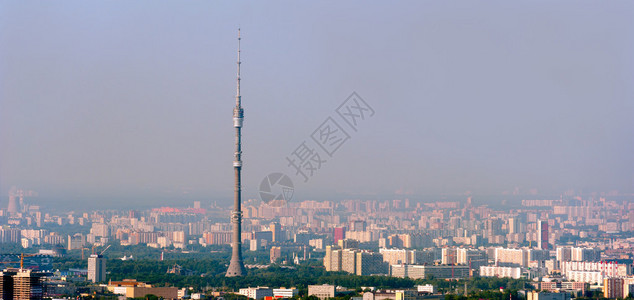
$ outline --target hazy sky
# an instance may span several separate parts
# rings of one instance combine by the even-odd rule
[[[238,26],[242,28],[242,90],[245,121],[243,132],[244,198],[256,198],[259,182],[272,171],[289,174],[296,185],[295,197],[319,199],[400,194],[427,195],[472,193],[476,195],[499,194],[519,188],[520,193],[559,194],[565,190],[634,193],[634,2],[628,1],[432,1],[392,2],[342,1],[301,2],[121,1],[0,1],[0,206],[5,208],[8,189],[13,186],[39,191],[41,199],[174,199],[232,199],[233,114]],[[346,127],[350,137],[306,183],[289,168],[285,159],[329,117],[341,122],[334,110],[355,90],[376,112],[360,124],[356,132]]]

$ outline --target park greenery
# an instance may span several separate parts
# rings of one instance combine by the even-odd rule
[[[199,249],[194,248],[184,251],[176,249],[154,249],[145,245],[125,246],[113,245],[104,253],[107,260],[107,280],[118,281],[125,279],[134,279],[157,286],[172,286],[180,288],[187,287],[193,292],[223,291],[234,292],[241,288],[248,287],[265,286],[274,288],[281,287],[296,287],[299,291],[299,300],[315,300],[307,295],[308,285],[321,284],[330,284],[350,289],[351,293],[336,297],[336,300],[348,300],[352,297],[360,295],[368,286],[380,289],[413,289],[418,285],[430,284],[436,287],[446,300],[468,300],[485,299],[514,300],[519,299],[518,290],[532,289],[529,280],[491,277],[478,277],[456,280],[447,280],[430,277],[422,279],[399,278],[383,275],[359,276],[343,272],[327,272],[319,259],[310,259],[297,265],[273,264],[259,268],[248,268],[245,277],[226,277],[225,274],[230,256],[230,247],[216,246]],[[54,259],[53,270],[87,269],[87,251],[83,260],[79,250],[73,250],[60,257]],[[267,253],[260,251],[256,252],[244,251],[246,265],[265,264],[268,260]],[[601,299],[603,294],[589,292],[576,299]],[[234,294],[224,294],[224,300],[245,300],[241,296]],[[90,295],[100,299],[112,299],[114,295]],[[167,272],[176,267],[181,270],[180,274]],[[124,256],[134,256],[133,260],[120,260]],[[12,252],[18,252],[18,246],[6,250],[17,250]],[[104,248],[99,248],[94,251],[99,254]],[[163,253],[163,260],[159,259]]]
[[[236,291],[240,288],[260,286],[277,287],[298,287],[302,299],[308,299],[307,294],[308,285],[319,284],[331,284],[351,289],[354,293],[347,294],[338,300],[344,300],[360,293],[367,287],[374,287],[380,289],[411,289],[417,285],[432,284],[449,300],[494,299],[518,299],[517,291],[531,287],[525,279],[516,280],[508,278],[492,278],[476,277],[454,281],[434,278],[416,279],[391,277],[385,275],[359,276],[343,272],[326,272],[320,259],[310,259],[298,265],[292,264],[286,265],[274,264],[261,268],[248,268],[246,276],[238,277],[224,277],[230,256],[230,247],[226,245],[202,247],[198,245],[188,245],[188,249],[157,249],[143,245],[123,246],[114,244],[103,253],[107,260],[107,279],[114,281],[133,279],[159,286],[190,287],[192,291],[201,292],[213,290],[218,291]],[[101,253],[105,247],[97,247],[93,249],[84,249],[84,259],[80,250],[69,250],[64,256],[55,258],[52,270],[87,269],[87,256],[92,252]],[[261,251],[244,251],[244,260],[247,265],[268,265],[268,253]],[[19,253],[20,249],[19,245],[3,249],[8,252]],[[168,270],[177,267],[181,273],[169,273]],[[121,260],[123,256],[134,259]],[[597,294],[587,298],[599,298]]]
[[[400,289],[413,288],[417,285],[432,284],[442,293],[463,293],[465,281],[469,293],[478,293],[482,291],[517,290],[525,288],[526,280],[515,280],[507,278],[483,278],[477,277],[455,281],[431,278],[420,279],[398,278],[384,275],[368,276],[359,276],[343,272],[327,272],[319,259],[312,258],[297,265],[291,264],[287,265],[275,264],[262,268],[248,268],[246,276],[240,277],[224,277],[230,256],[230,249],[227,245],[208,247],[191,247],[183,251],[179,249],[158,249],[140,245],[128,246],[112,245],[104,254],[107,260],[107,280],[117,281],[125,279],[133,279],[159,286],[192,287],[194,291],[218,290],[223,291],[235,291],[240,288],[260,286],[277,287],[297,287],[302,295],[306,295],[308,285],[319,284],[333,284],[361,292],[363,287],[373,287],[381,289]],[[52,270],[87,269],[87,258],[94,249],[84,249],[84,259],[80,250],[69,250],[64,256],[55,258]],[[261,251],[244,251],[244,260],[247,265],[268,264],[268,253]],[[168,273],[169,269],[176,266],[183,271],[179,274]],[[7,252],[19,253],[19,245],[15,247],[6,248]],[[96,247],[93,252],[100,253],[104,247]],[[124,257],[135,257],[130,260],[120,260]]]
[[[319,284],[332,284],[352,289],[359,292],[365,287],[373,287],[381,289],[398,289],[415,288],[416,285],[431,284],[435,286],[442,292],[448,292],[463,291],[465,281],[469,291],[476,292],[483,290],[494,290],[505,289],[516,290],[524,288],[526,280],[515,280],[507,278],[474,278],[456,281],[450,281],[432,278],[421,279],[399,278],[382,275],[370,276],[359,276],[343,272],[327,272],[323,267],[320,260],[314,259],[303,262],[298,265],[282,265],[274,264],[264,268],[248,268],[246,276],[239,277],[225,277],[228,258],[228,251],[224,251],[202,254],[190,253],[191,257],[178,255],[164,256],[164,260],[146,259],[123,260],[119,259],[116,247],[112,253],[117,255],[107,261],[108,279],[114,281],[126,279],[134,279],[160,286],[191,287],[196,291],[215,290],[234,291],[240,288],[260,286],[277,287],[297,287],[302,295],[306,295],[308,285]],[[62,270],[72,268],[86,268],[86,261],[73,256],[56,259],[54,268]],[[183,272],[179,274],[168,273],[168,269],[178,266]],[[146,256],[142,253],[138,253],[142,257]],[[156,257],[152,254],[146,257]]]

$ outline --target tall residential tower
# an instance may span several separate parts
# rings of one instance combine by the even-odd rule
[[[240,30],[238,30],[238,49],[237,72],[237,84],[236,105],[233,112],[233,122],[236,133],[234,159],[233,163],[235,178],[234,201],[234,208],[231,219],[233,226],[232,251],[232,257],[226,275],[226,277],[241,276],[246,274],[242,258],[241,225],[242,214],[241,209],[241,169],[242,165],[241,156],[241,130],[243,122],[243,110],[241,106],[240,85],[240,66],[241,62],[240,57]]]
[[[548,221],[546,220],[538,220],[537,224],[538,234],[537,239],[538,237],[538,248],[546,250],[550,249],[549,244],[549,228]]]
[[[97,254],[92,254],[88,259],[88,280],[94,283],[103,282],[106,278],[106,261],[103,255]]]

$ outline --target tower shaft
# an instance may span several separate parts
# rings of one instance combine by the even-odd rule
[[[237,82],[236,105],[233,111],[233,121],[236,135],[235,140],[235,148],[233,165],[234,169],[234,208],[231,219],[233,227],[232,252],[232,256],[226,276],[230,277],[237,276],[241,276],[246,274],[242,258],[241,225],[242,214],[241,207],[241,170],[242,166],[241,155],[241,130],[243,122],[243,110],[241,106],[240,83],[240,66],[241,62],[240,57],[240,29],[238,32],[238,50],[237,73]]]

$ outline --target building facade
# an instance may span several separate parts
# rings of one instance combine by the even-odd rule
[[[325,284],[323,285],[309,285],[308,288],[308,296],[315,296],[322,300],[335,297],[336,291],[336,287],[333,285],[329,285]]]
[[[92,254],[88,259],[88,273],[87,277],[89,281],[94,282],[92,283],[102,282],[106,280],[106,259],[101,255],[96,254]]]
[[[450,265],[433,265],[429,266],[421,265],[392,265],[390,268],[390,275],[394,277],[417,279],[426,278],[452,279],[467,278],[469,277],[469,267],[461,265],[452,266]]]
[[[243,288],[239,289],[239,294],[255,300],[263,299],[266,297],[273,297],[274,295],[273,289],[271,289],[267,287],[251,287],[247,288]]]
[[[538,248],[541,249],[548,250],[549,248],[549,225],[547,220],[539,220],[537,224],[538,230]]]
[[[624,286],[625,280],[622,278],[605,278],[603,282],[603,290],[605,298],[617,299],[624,298]]]
[[[480,276],[485,277],[505,277],[510,278],[517,279],[521,278],[522,272],[521,267],[512,267],[490,266],[480,266]]]

